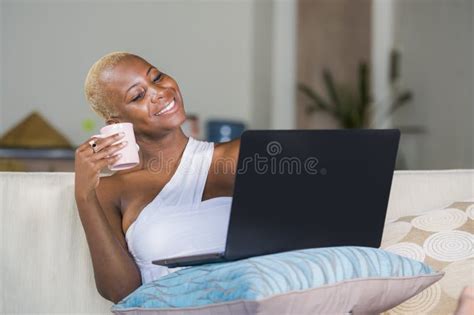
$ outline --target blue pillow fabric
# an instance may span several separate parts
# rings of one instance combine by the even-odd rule
[[[434,270],[424,263],[375,248],[351,246],[332,247],[297,250],[245,259],[232,262],[209,264],[185,268],[143,285],[112,307],[111,311],[118,311],[133,308],[148,308],[161,309],[193,307],[240,300],[258,300],[278,294],[319,287],[347,280],[365,278],[393,278],[436,274]]]

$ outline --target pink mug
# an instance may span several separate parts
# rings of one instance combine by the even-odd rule
[[[113,154],[119,154],[123,155],[113,165],[109,165],[109,170],[114,171],[123,170],[131,168],[139,164],[139,156],[138,154],[139,148],[136,142],[135,136],[132,123],[118,123],[105,126],[100,129],[100,134],[91,137],[102,138],[118,133],[122,132],[126,135],[118,141],[116,143],[124,141],[127,141],[127,145],[115,153]]]

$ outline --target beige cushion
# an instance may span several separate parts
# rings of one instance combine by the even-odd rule
[[[474,202],[456,202],[443,209],[433,210],[419,215],[402,217],[391,223],[385,225],[381,247],[388,251],[424,262],[435,269],[446,273],[445,277],[431,287],[386,313],[387,314],[416,313],[427,313],[446,314],[455,312],[458,299],[463,287],[474,284],[474,220]]]

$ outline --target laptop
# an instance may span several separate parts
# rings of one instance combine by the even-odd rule
[[[172,257],[152,261],[153,264],[171,267],[190,266],[199,264],[239,260],[245,258],[301,249],[336,246],[353,246],[380,247],[400,136],[399,129],[344,129],[340,130],[249,130],[242,133],[232,202],[224,251],[183,257]]]

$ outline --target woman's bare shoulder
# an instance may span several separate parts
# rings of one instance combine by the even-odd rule
[[[214,196],[231,196],[233,191],[236,169],[240,146],[240,139],[236,139],[231,141],[223,143],[216,143],[214,146],[214,153],[210,172],[208,178],[209,190],[212,191]]]
[[[119,208],[120,204],[120,197],[124,182],[122,178],[121,174],[113,173],[115,174],[109,175],[101,176],[98,187],[97,187],[96,191],[101,203],[105,203],[109,205],[112,205]]]
[[[216,143],[214,147],[215,151],[215,154],[217,158],[230,159],[234,160],[236,162],[238,158],[240,146],[240,138],[238,138],[228,142],[218,143]]]

